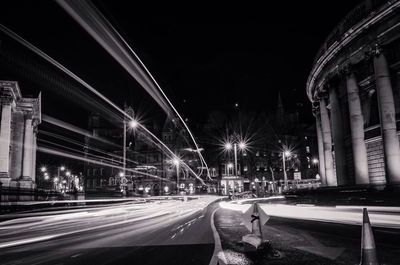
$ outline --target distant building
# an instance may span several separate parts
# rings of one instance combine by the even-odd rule
[[[400,149],[399,145],[400,107],[400,1],[380,1],[366,0],[353,9],[335,28],[322,45],[315,59],[313,67],[307,82],[307,95],[312,103],[317,127],[321,182],[325,186],[399,184],[400,180]]]
[[[267,191],[272,189],[274,180],[275,186],[284,181],[282,153],[286,149],[291,150],[291,155],[286,159],[285,167],[290,188],[295,188],[300,184],[311,181],[314,188],[314,179],[317,183],[316,177],[318,166],[315,126],[300,122],[297,110],[286,112],[279,94],[275,115],[268,115],[261,113],[249,113],[242,111],[229,117],[217,112],[211,113],[208,123],[203,127],[209,139],[215,139],[218,134],[221,139],[215,140],[214,146],[210,145],[206,148],[210,169],[220,181],[219,191],[225,194],[230,190],[235,192],[254,191],[258,193]],[[223,141],[232,141],[237,143],[241,140],[248,140],[246,149],[241,151],[237,145],[237,175],[234,166],[234,150],[224,150]],[[249,124],[257,124],[253,127]]]
[[[109,193],[113,193],[117,195],[125,194],[138,195],[160,195],[176,193],[177,173],[176,167],[167,153],[161,151],[159,143],[153,139],[147,134],[131,128],[127,127],[126,134],[126,161],[125,174],[123,174],[123,138],[124,130],[122,124],[120,128],[104,120],[97,114],[92,114],[89,119],[89,127],[94,137],[86,137],[86,148],[85,152],[88,160],[85,164],[84,175],[85,173],[85,186],[86,192],[96,194]],[[162,128],[155,123],[145,125],[147,129],[153,132],[167,146],[177,155],[183,152],[187,145],[185,141],[185,132],[182,130],[177,131],[173,120],[167,120]],[[182,192],[191,193],[195,193],[198,183],[184,167],[179,168],[179,187]],[[195,161],[190,160],[188,154],[182,154],[182,160],[189,165]],[[133,111],[131,108],[126,108],[126,112]]]

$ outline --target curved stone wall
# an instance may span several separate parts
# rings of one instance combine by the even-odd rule
[[[313,105],[313,112],[316,119],[320,148],[320,172],[322,183],[328,186],[340,185],[400,183],[400,151],[398,125],[400,125],[400,1],[377,1],[369,0],[362,3],[354,9],[341,21],[324,42],[316,57],[315,61],[307,82],[306,92]]]

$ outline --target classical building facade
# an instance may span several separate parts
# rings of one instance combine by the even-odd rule
[[[14,81],[0,81],[1,115],[0,140],[0,180],[2,187],[9,187],[35,189],[36,149],[37,126],[41,123],[41,97],[35,98],[28,98],[22,97],[18,83]]]
[[[322,185],[328,186],[359,185],[368,184],[375,185],[400,183],[400,149],[399,145],[400,107],[400,1],[386,1],[368,0],[363,2],[350,12],[335,28],[323,44],[317,55],[307,82],[307,94],[313,105],[313,112],[316,119],[320,173]]]

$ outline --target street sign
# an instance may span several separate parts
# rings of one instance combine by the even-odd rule
[[[301,180],[301,172],[294,172],[294,179],[297,180]]]
[[[270,217],[264,212],[264,210],[256,204],[253,204],[247,211],[243,213],[243,223],[247,229],[251,232],[252,232],[252,221],[253,223],[255,219],[259,219],[260,223],[261,226],[265,225],[268,221]],[[254,209],[255,205],[257,205],[258,215],[256,214],[254,214]]]

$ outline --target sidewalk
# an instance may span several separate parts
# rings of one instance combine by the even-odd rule
[[[361,226],[314,222],[315,221],[294,220],[282,218],[272,217],[262,229],[263,237],[271,242],[272,246],[282,254],[281,258],[265,260],[256,257],[254,251],[245,244],[241,242],[242,236],[251,233],[244,227],[241,212],[222,208],[215,213],[215,223],[221,238],[222,247],[228,264],[308,264],[326,265],[335,264],[359,264],[361,237]],[[400,239],[400,233],[396,230],[384,229],[374,229],[379,258],[382,264],[400,264],[400,258],[398,254],[398,243]]]

